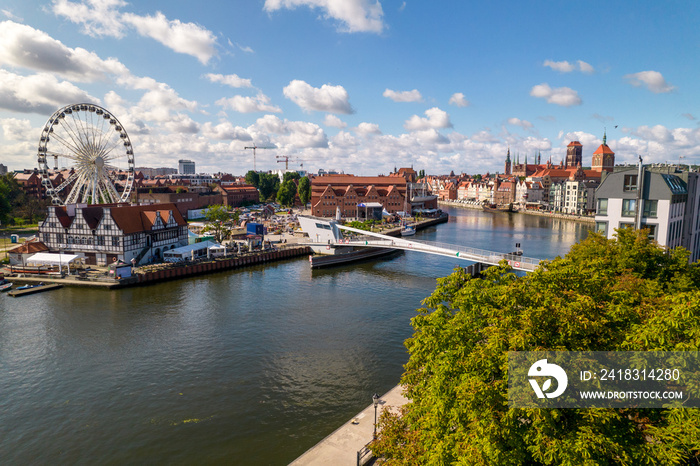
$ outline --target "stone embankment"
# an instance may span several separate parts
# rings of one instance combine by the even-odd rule
[[[544,212],[540,211],[526,210],[519,210],[512,213],[531,215],[551,218],[575,221],[586,223],[595,224],[595,219],[591,216],[585,216],[561,213]],[[439,205],[444,205],[448,206],[478,210],[484,210],[479,204],[464,203],[456,201],[449,201],[441,200],[443,201],[438,201]]]

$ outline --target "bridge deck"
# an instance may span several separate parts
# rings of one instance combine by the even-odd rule
[[[342,239],[335,244],[341,246],[392,248],[438,255],[487,264],[496,265],[502,260],[506,260],[515,270],[532,271],[538,267],[540,259],[526,257],[515,254],[495,252],[481,249],[443,243],[405,239],[361,230],[346,226],[338,225],[338,228],[344,230],[360,234],[360,237]]]

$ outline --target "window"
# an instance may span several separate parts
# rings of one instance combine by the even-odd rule
[[[623,199],[622,206],[622,216],[630,217],[634,217],[635,216],[636,204],[637,200],[635,199]]]
[[[608,199],[598,199],[597,214],[600,215],[607,215],[608,201]]]
[[[596,226],[595,231],[600,234],[604,236],[607,236],[607,227],[608,223],[606,222],[596,222]]]
[[[644,201],[644,209],[643,216],[646,217],[655,218],[657,217],[657,213],[658,201],[656,200],[648,200]]]
[[[119,245],[119,237],[115,236],[113,237],[112,238],[112,246],[114,247],[118,247]]]
[[[647,224],[648,225],[643,225],[643,229],[647,229],[649,231],[648,236],[649,239],[655,240],[656,238],[657,225]]]
[[[626,191],[636,191],[637,189],[637,175],[624,175],[624,181],[623,190]]]

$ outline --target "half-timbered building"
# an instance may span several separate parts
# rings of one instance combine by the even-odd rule
[[[103,265],[119,260],[141,264],[160,260],[164,251],[186,245],[188,240],[188,231],[186,222],[174,204],[166,204],[133,206],[124,204],[114,205],[79,205],[50,206],[47,217],[39,227],[40,239],[48,246],[51,251],[82,255],[86,264]]]

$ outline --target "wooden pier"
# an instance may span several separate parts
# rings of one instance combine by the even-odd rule
[[[8,295],[12,297],[19,297],[23,296],[42,292],[57,289],[63,287],[63,285],[55,283],[53,284],[49,284],[34,286],[30,288],[24,289],[17,289],[7,292]]]

